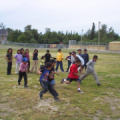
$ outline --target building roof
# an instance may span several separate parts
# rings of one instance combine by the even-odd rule
[[[7,30],[3,29],[0,29],[0,35],[6,35],[7,34]]]

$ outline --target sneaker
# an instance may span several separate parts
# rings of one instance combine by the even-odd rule
[[[63,73],[65,72],[63,71],[62,71]]]
[[[43,96],[40,92],[39,95],[40,99],[42,99],[42,95]]]
[[[101,86],[101,84],[99,83],[96,84],[99,86]]]
[[[11,75],[13,74],[8,74]]]
[[[24,85],[24,87],[28,87],[28,85]]]
[[[79,93],[84,93],[80,90],[78,90]]]
[[[60,101],[59,98],[55,97],[54,100],[56,101]]]
[[[64,82],[64,79],[62,79],[61,84],[65,83]]]

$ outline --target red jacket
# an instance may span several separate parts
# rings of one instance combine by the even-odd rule
[[[78,66],[76,64],[72,64],[72,66],[70,68],[70,72],[68,76],[69,78],[73,78],[77,79],[79,77],[73,73],[77,73],[78,75]]]

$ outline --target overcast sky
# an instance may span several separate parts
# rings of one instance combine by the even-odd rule
[[[98,30],[98,23],[100,20],[101,24],[105,24],[109,27],[107,28],[113,27],[116,33],[120,35],[120,0],[0,0],[0,22],[4,23],[6,27],[8,27],[14,29],[19,29],[23,31],[24,31],[24,27],[27,25],[32,25],[32,28],[36,28],[40,32],[45,32],[45,28],[51,28],[51,31],[61,31],[66,32],[66,30],[71,31],[71,30],[79,33],[80,35],[82,28],[84,33],[90,28],[91,29],[93,21],[94,22],[96,26],[96,30]]]

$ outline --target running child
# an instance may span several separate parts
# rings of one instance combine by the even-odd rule
[[[81,62],[78,57],[75,57],[75,64],[72,64],[71,68],[70,66],[70,72],[67,79],[62,79],[61,83],[62,85],[65,81],[66,83],[67,84],[71,84],[72,80],[73,81],[77,82],[78,90],[79,93],[84,93],[80,90],[80,86],[79,79],[80,75],[78,73],[78,66],[82,66],[81,63]]]
[[[66,57],[66,60],[68,60],[68,67],[66,71],[67,72],[68,72],[71,64],[71,54],[73,53],[69,52],[69,56]]]
[[[18,48],[17,53],[14,57],[16,60],[16,66],[15,73],[18,74],[20,65],[22,62],[23,56],[19,53],[22,51],[19,49]]]
[[[40,81],[41,87],[42,85],[43,90],[39,93],[40,99],[42,99],[43,95],[48,91],[51,93],[54,98],[54,100],[59,101],[58,94],[53,87],[53,86],[48,79],[50,70],[52,69],[52,63],[48,62],[47,64],[46,62],[46,68],[43,70],[42,71],[38,70],[38,74],[41,74]]]
[[[12,65],[12,61],[13,59],[12,50],[13,52],[12,48],[9,48],[7,51],[7,53],[5,57],[5,58],[7,61],[7,75],[13,75],[11,73]]]
[[[28,87],[27,84],[27,73],[25,73],[29,70],[27,70],[28,66],[28,62],[27,64],[28,60],[25,56],[22,60],[22,64],[21,62],[19,69],[19,73],[18,84],[19,86],[23,76],[24,76],[24,87]]]
[[[95,80],[97,85],[100,86],[101,85],[98,79],[98,77],[94,69],[94,66],[97,60],[98,60],[98,56],[96,55],[94,55],[92,60],[91,60],[86,64],[87,66],[86,72],[80,77],[80,80],[82,80],[88,76],[90,74],[92,74]]]

